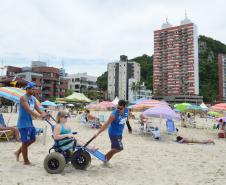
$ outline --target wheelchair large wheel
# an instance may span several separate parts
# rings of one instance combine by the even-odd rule
[[[45,157],[44,162],[44,167],[47,172],[51,174],[54,174],[61,173],[64,169],[66,165],[66,161],[63,155],[57,152],[53,152],[49,154]]]
[[[73,155],[71,159],[71,162],[74,167],[74,168],[82,170],[84,170],[90,166],[91,162],[91,158],[90,154],[86,151],[82,150],[77,150],[79,151],[76,151]]]

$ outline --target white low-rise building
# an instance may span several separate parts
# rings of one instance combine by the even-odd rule
[[[85,90],[93,90],[97,89],[97,83],[96,85],[97,77],[93,76],[87,75],[87,73],[78,73],[76,74],[69,74],[67,77],[67,79],[69,79],[68,85],[68,89],[70,89],[74,91],[75,92],[81,92]]]

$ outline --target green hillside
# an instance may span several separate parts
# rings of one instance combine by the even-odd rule
[[[217,99],[218,91],[218,64],[217,60],[219,52],[220,53],[226,53],[226,45],[218,41],[208,37],[200,35],[198,40],[199,44],[199,69],[200,91],[200,95],[204,97],[204,102],[212,103],[213,102]],[[131,59],[130,61],[134,61],[139,63],[141,67],[141,82],[145,82],[145,84],[147,88],[152,90],[153,86],[153,56],[149,56],[144,54],[144,55]],[[101,76],[99,77],[97,83],[101,90],[107,90],[107,72],[106,72]]]

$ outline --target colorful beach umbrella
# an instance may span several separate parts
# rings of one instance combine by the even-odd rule
[[[220,113],[215,111],[210,111],[206,113],[208,114],[207,115],[218,117],[222,117],[224,115]]]
[[[138,99],[130,103],[133,105],[140,103],[143,101],[148,100],[147,98],[142,98]]]
[[[161,106],[157,107],[151,108],[143,112],[142,114],[146,116],[161,118],[166,118],[170,117],[174,119],[180,120],[180,116],[168,106],[164,106],[162,107]]]
[[[204,110],[206,110],[204,111],[208,110],[208,107],[203,103],[199,105],[201,106],[200,107]]]
[[[19,88],[11,87],[0,87],[0,97],[2,97],[9,100],[14,102],[18,104],[20,103],[20,97],[24,95],[27,92],[24,90]],[[37,99],[37,103],[39,107],[43,108],[38,100]]]
[[[185,112],[187,108],[187,107],[192,106],[190,103],[181,103],[179,104],[175,104],[174,107],[181,112]]]
[[[105,101],[101,102],[97,104],[92,106],[92,109],[97,110],[106,110],[111,109],[115,107],[116,107],[116,105],[109,101]]]
[[[160,101],[156,100],[145,100],[132,106],[132,109],[135,110],[142,110],[154,107],[163,106],[167,106],[169,105],[165,102]]]
[[[46,106],[57,106],[55,103],[48,100],[47,100],[43,102],[42,101],[41,105]]]
[[[218,103],[220,104],[216,104],[210,108],[212,109],[220,111],[225,111],[226,109],[226,103]]]

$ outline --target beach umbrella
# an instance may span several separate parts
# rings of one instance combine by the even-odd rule
[[[187,108],[187,107],[192,106],[190,103],[181,103],[179,104],[175,104],[174,107],[181,112],[185,112]]]
[[[147,98],[142,98],[138,99],[130,103],[133,105],[140,103],[143,101],[148,100]]]
[[[218,103],[220,104],[216,104],[210,108],[218,111],[225,111],[226,109],[226,103]]]
[[[92,101],[88,98],[82,93],[79,93],[75,92],[69,96],[64,98],[65,101],[70,102],[90,102]]]
[[[199,110],[203,110],[202,107],[201,107],[198,105],[192,105],[190,106],[189,106],[185,109],[190,110],[194,110],[198,111]]]
[[[177,109],[172,109],[177,113],[181,112]]]
[[[145,100],[132,106],[132,109],[135,110],[142,110],[154,107],[163,106],[167,106],[169,105],[165,102],[160,101],[156,100]]]
[[[95,102],[92,102],[84,107],[87,109],[91,109],[97,105],[98,101],[93,101]]]
[[[70,107],[74,107],[74,105],[72,104],[67,104],[66,106]]]
[[[198,105],[190,105],[192,106],[188,106],[186,109],[186,112],[190,112],[197,113],[195,112],[205,111],[202,109],[203,108]]]
[[[46,106],[57,106],[55,103],[48,100],[47,100],[43,102],[42,101],[41,105]]]
[[[220,117],[215,120],[220,121],[220,119],[222,119],[224,123],[225,121],[226,123],[226,117]]]
[[[119,98],[116,96],[114,100],[111,102],[116,105],[117,105],[119,101]]]
[[[115,107],[116,107],[116,105],[109,101],[104,101],[102,102],[101,102],[95,105],[95,107],[93,107],[93,109],[98,110],[106,110],[111,109]]]
[[[218,117],[222,117],[224,115],[220,113],[215,111],[210,111],[206,113],[208,114],[207,115]]]
[[[201,105],[200,103],[200,107],[204,110],[208,110],[208,108],[203,102]]]
[[[146,116],[161,118],[166,118],[170,117],[174,119],[180,120],[180,116],[168,106],[160,106],[152,108],[151,108],[144,111],[142,114]]]
[[[19,88],[11,87],[0,87],[0,97],[2,97],[9,100],[15,102],[13,103],[19,104],[20,102],[20,97],[24,95],[27,92],[24,90]],[[42,109],[44,109],[41,105],[39,101],[36,98],[37,105]]]

